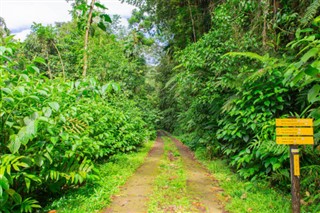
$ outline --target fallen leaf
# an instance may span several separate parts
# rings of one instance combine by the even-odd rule
[[[309,197],[310,197],[310,192],[306,191],[306,196]]]
[[[302,198],[300,201],[300,203],[303,205],[307,205],[309,203],[305,202]]]
[[[213,187],[211,188],[213,192],[214,190],[215,192],[218,191],[222,191],[224,190],[218,187]]]
[[[225,199],[226,202],[230,200],[231,198],[232,197],[228,195]]]
[[[243,195],[242,193],[241,199],[246,199],[247,198],[247,194],[245,192]]]
[[[248,208],[247,211],[248,212],[252,212],[253,211],[252,208]]]

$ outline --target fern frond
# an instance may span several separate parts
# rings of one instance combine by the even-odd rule
[[[76,118],[67,118],[67,121],[63,127],[65,130],[70,132],[75,133],[81,134],[82,133],[87,129],[88,125],[84,122]]]
[[[228,56],[242,56],[247,57],[253,59],[255,59],[262,62],[267,62],[269,60],[269,56],[267,55],[262,56],[256,53],[250,52],[230,52],[223,55],[223,57]]]
[[[307,9],[305,14],[301,20],[301,24],[304,25],[308,24],[310,21],[314,19],[317,13],[319,8],[320,8],[320,0],[314,0]]]
[[[231,110],[232,106],[233,106],[234,100],[235,100],[239,97],[237,95],[234,95],[230,96],[224,104],[223,104],[221,113],[223,113],[227,111]]]

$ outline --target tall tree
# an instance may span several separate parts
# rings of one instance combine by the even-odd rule
[[[75,0],[72,5],[73,7],[72,14],[74,19],[77,21],[78,25],[78,29],[81,31],[85,31],[84,36],[84,40],[83,63],[83,68],[82,75],[84,78],[87,74],[88,64],[88,54],[89,36],[92,29],[92,24],[95,23],[101,30],[106,31],[108,22],[109,23],[111,23],[111,19],[109,15],[105,14],[103,11],[107,9],[104,5],[95,0],[91,0],[91,1],[90,5],[87,4],[87,0],[86,1],[82,0]],[[68,3],[71,0],[67,0]]]

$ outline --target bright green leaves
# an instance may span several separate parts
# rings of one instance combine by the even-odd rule
[[[11,136],[10,137],[10,142],[8,146],[8,147],[12,154],[16,153],[16,151],[17,153],[21,145],[21,143],[20,139],[18,135],[13,135]]]
[[[11,89],[9,88],[1,88],[2,91],[9,95],[12,95],[13,93]]]
[[[109,15],[105,14],[100,14],[99,16],[100,18],[98,23],[97,24],[97,25],[101,30],[106,31],[108,26],[108,23],[111,23],[112,21]]]
[[[22,200],[22,199],[21,195],[16,192],[16,191],[12,189],[8,189],[7,192],[12,198],[15,203],[17,204],[21,204]]]
[[[318,48],[312,48],[310,49],[302,56],[300,60],[305,63],[311,58],[316,57],[319,53],[320,49]]]
[[[107,9],[104,5],[98,2],[95,2],[94,5],[99,8],[105,10]],[[110,21],[111,21],[111,20],[110,19]]]
[[[102,12],[100,12],[108,9],[102,4],[98,2],[96,2],[92,5],[97,8],[93,8],[92,16],[92,20],[101,30],[106,31],[109,23],[113,22],[112,21],[109,15]],[[88,17],[88,14],[90,10],[90,5],[89,5],[84,2],[78,0],[73,8],[74,12],[73,12],[75,17],[77,17],[77,22],[79,31],[80,30],[85,30]]]
[[[9,188],[9,183],[7,178],[2,174],[0,174],[0,197],[4,196],[3,195],[3,191],[8,190]],[[1,200],[0,202],[1,204]]]
[[[56,102],[49,102],[48,104],[51,108],[52,109],[56,112],[58,112],[60,107],[60,105]]]
[[[310,76],[316,78],[320,77],[317,75],[320,74],[319,71],[320,70],[316,68],[311,66],[310,64],[305,70],[305,73]]]
[[[1,102],[3,111],[1,115],[5,120],[3,132],[9,137],[0,139],[4,141],[1,151],[0,160],[0,174],[2,178],[0,182],[1,187],[0,191],[6,199],[0,200],[0,205],[12,212],[12,208],[27,212],[40,207],[35,200],[27,198],[42,189],[53,192],[60,193],[62,188],[66,186],[73,186],[85,183],[87,179],[91,177],[95,161],[102,158],[107,158],[116,153],[134,151],[150,136],[149,127],[146,129],[146,123],[142,118],[144,113],[137,106],[136,102],[128,99],[121,92],[120,84],[113,82],[101,84],[92,78],[78,80],[77,82],[62,82],[58,79],[48,81],[44,81],[36,74],[29,73],[28,81],[13,74],[11,78],[6,78],[5,81],[11,81],[10,87],[2,87],[1,93],[5,97],[9,97],[18,104],[10,104]]]
[[[308,101],[312,103],[313,103],[320,100],[319,98],[320,86],[319,84],[314,85],[309,91],[308,94]]]

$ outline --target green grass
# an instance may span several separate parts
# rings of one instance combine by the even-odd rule
[[[116,155],[109,159],[107,163],[98,165],[97,167],[99,171],[100,176],[100,180],[94,180],[89,182],[84,186],[76,190],[71,191],[64,196],[59,199],[54,201],[51,205],[46,207],[46,210],[51,210],[55,209],[60,213],[79,213],[98,212],[107,206],[111,203],[111,196],[119,191],[119,186],[123,185],[127,180],[136,170],[144,161],[147,154],[151,148],[154,142],[147,142],[144,147],[137,152],[128,154],[120,154]]]
[[[197,159],[204,164],[219,182],[220,187],[225,191],[222,195],[221,200],[227,201],[225,205],[225,209],[231,213],[244,213],[248,212],[271,213],[284,213],[291,212],[291,208],[290,197],[284,195],[269,187],[268,183],[262,181],[260,182],[247,182],[239,179],[239,177],[231,171],[225,161],[219,160],[207,160],[205,156],[205,149],[198,149],[195,153]]]
[[[180,156],[179,152],[176,147],[170,139],[166,137],[163,137],[164,141],[164,154],[161,160],[160,167],[160,172],[155,181],[154,185],[154,189],[153,193],[150,198],[148,208],[148,212],[192,212],[191,208],[191,204],[186,190],[186,176],[185,171],[182,160]]]

